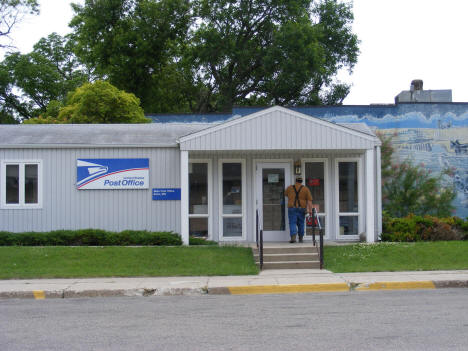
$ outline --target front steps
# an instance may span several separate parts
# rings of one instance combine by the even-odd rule
[[[310,243],[296,243],[292,244],[286,243],[265,243],[263,251],[263,269],[320,269],[320,264],[319,257],[317,248]],[[259,260],[258,249],[254,246],[253,251],[256,264],[259,265]]]

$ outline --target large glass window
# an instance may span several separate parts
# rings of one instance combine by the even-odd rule
[[[358,193],[357,162],[339,162],[339,212],[358,212]]]
[[[243,205],[244,169],[243,171],[244,162],[226,161],[220,163],[221,185],[220,193],[222,206],[221,209],[221,221],[220,225],[222,229],[222,237],[227,238],[239,238],[243,236]]]
[[[208,238],[209,234],[209,167],[209,162],[194,162],[189,163],[189,235],[197,237],[201,237]]]
[[[40,207],[40,181],[41,181],[39,172],[40,166],[40,162],[25,162],[3,161],[1,169],[2,178],[1,181],[1,201],[2,207],[10,208],[23,208]]]
[[[325,198],[326,190],[326,180],[325,176],[326,172],[326,160],[314,161],[307,161],[304,163],[305,181],[304,185],[307,186],[311,193],[313,199],[312,203],[318,210],[319,217],[321,226],[325,231],[326,223],[326,196]],[[310,228],[306,231],[306,235],[311,235],[311,230]]]
[[[359,235],[359,199],[358,162],[354,161],[344,161],[338,163],[338,189],[339,219],[339,236],[355,236]]]
[[[242,163],[224,163],[222,166],[222,174],[223,180],[222,184],[223,188],[223,214],[242,214]]]
[[[25,167],[25,204],[38,204],[38,164],[26,164]]]
[[[19,192],[20,188],[19,184],[20,182],[19,169],[19,165],[15,164],[16,165],[6,165],[6,187],[5,191],[6,195],[6,204],[19,204]]]

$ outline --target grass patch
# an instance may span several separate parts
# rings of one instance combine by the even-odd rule
[[[95,277],[124,277],[147,276],[191,276],[214,275],[239,275],[258,274],[258,270],[255,265],[251,249],[240,247],[223,247],[205,246],[203,247],[61,247],[0,247],[0,279],[56,278]]]
[[[375,244],[358,244],[342,246],[326,246],[324,249],[324,262],[325,268],[333,272],[368,272],[391,271],[448,270],[468,269],[468,241],[439,241],[437,242],[395,243],[386,242]]]

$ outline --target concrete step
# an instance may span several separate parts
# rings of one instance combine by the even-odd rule
[[[277,247],[264,247],[264,251],[263,249],[264,254],[274,254],[305,253],[313,253],[317,252],[317,248],[312,246],[304,246],[292,244],[291,246]],[[254,254],[258,254],[258,250],[257,248],[253,248],[254,252]]]
[[[318,261],[319,257],[317,253],[292,253],[294,254],[288,253],[290,254],[264,254],[263,258],[265,263],[266,262],[271,262],[292,261]],[[259,257],[257,253],[255,256],[254,254],[255,262],[259,262]]]
[[[264,262],[263,267],[263,269],[319,269],[321,264],[317,261],[312,262],[308,261],[302,261],[286,262],[282,261],[284,262]]]

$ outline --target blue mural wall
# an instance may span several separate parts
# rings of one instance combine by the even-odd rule
[[[436,174],[447,168],[453,169],[453,175],[444,179],[447,185],[453,185],[457,194],[455,201],[456,215],[463,218],[468,217],[468,103],[401,103],[396,105],[335,106],[297,107],[290,108],[302,113],[337,123],[343,123],[364,122],[371,127],[375,127],[385,134],[394,135],[393,141],[396,152],[396,157],[401,161],[409,159],[416,164],[421,164]],[[150,115],[154,122],[164,123],[175,122],[189,123],[194,122],[220,122],[239,115],[244,116],[261,110],[266,107],[246,107],[244,108],[234,108],[232,112],[224,114]]]

